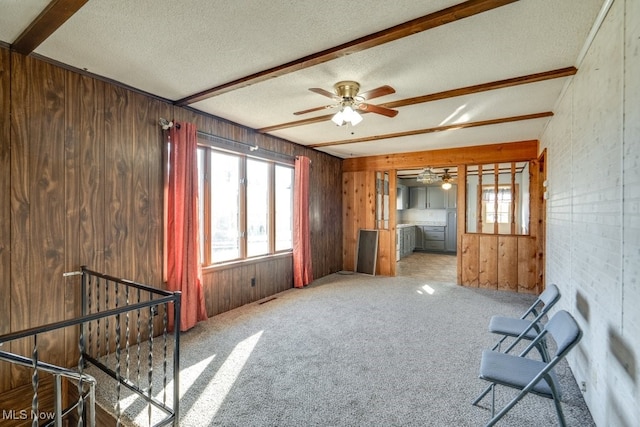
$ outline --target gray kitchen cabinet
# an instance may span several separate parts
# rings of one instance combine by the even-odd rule
[[[396,248],[396,259],[398,260],[409,255],[413,253],[416,248],[416,227],[412,226],[397,227],[397,232],[396,239],[397,237]]]
[[[422,186],[418,187],[410,187],[409,191],[410,195],[409,199],[410,199],[409,207],[413,209],[443,209],[447,207],[448,194],[446,190],[444,190],[439,186]]]
[[[447,225],[445,233],[445,252],[457,252],[457,211],[453,209],[449,209],[447,212]]]
[[[422,226],[417,225],[416,227],[415,225],[415,249],[423,249],[423,233]]]
[[[403,256],[407,256],[411,254],[415,249],[415,227],[406,227],[402,229],[403,233]]]
[[[439,186],[421,186],[419,187],[410,187],[410,208],[415,209],[444,209],[446,204],[446,196],[445,191]]]
[[[422,245],[421,249],[429,251],[445,251],[445,226],[421,226],[422,236]]]
[[[446,194],[446,208],[451,209],[455,209],[457,206],[457,185],[453,185],[451,189],[447,190],[444,190]]]
[[[407,186],[403,185],[398,185],[396,197],[397,197],[396,209],[400,210],[409,209],[409,190]]]
[[[441,186],[427,186],[427,191],[426,208],[431,209],[444,209],[446,204],[446,194],[447,190],[443,190]]]
[[[426,207],[427,190],[426,187],[410,187],[409,192],[410,196],[409,197],[409,205],[411,209],[425,209]]]

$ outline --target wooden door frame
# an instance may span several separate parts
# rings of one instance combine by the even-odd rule
[[[538,172],[540,177],[539,181],[541,198],[539,205],[539,212],[538,237],[539,241],[537,246],[538,254],[538,274],[541,293],[546,287],[546,268],[545,270],[546,261],[546,202],[548,194],[547,191],[547,169],[546,165],[547,149],[545,148],[540,154],[537,159],[538,167]]]

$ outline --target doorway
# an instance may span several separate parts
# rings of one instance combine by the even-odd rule
[[[418,278],[435,282],[456,284],[457,280],[457,209],[458,167],[432,167],[428,167],[396,171],[396,224],[399,231],[397,238],[396,276]]]
[[[396,268],[396,275],[402,277],[411,277],[423,279],[435,282],[457,284],[457,258],[455,253],[450,254],[415,251],[410,255],[401,259],[398,262]]]

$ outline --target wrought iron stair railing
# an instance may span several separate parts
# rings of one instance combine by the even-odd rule
[[[35,364],[36,368],[34,372],[42,371],[52,374],[54,378],[54,405],[53,420],[44,425],[52,425],[56,427],[62,427],[64,418],[69,416],[73,410],[82,407],[82,413],[87,405],[89,409],[87,416],[83,416],[82,419],[86,419],[86,425],[95,426],[95,393],[96,379],[86,373],[81,374],[73,370],[42,362],[38,360]],[[65,409],[63,409],[62,377],[76,382],[79,391],[80,399],[72,405]],[[32,402],[31,413],[15,412],[10,410],[5,412],[12,416],[29,419],[32,419],[32,425],[38,426],[39,415],[37,387]],[[4,351],[0,351],[0,360],[17,365],[28,367],[34,367],[34,361],[26,357]],[[37,384],[39,378],[34,375],[34,380]],[[84,388],[88,385],[88,389]]]
[[[33,391],[31,414],[38,414],[38,401],[39,371],[53,372],[54,376],[71,378],[77,381],[79,398],[74,407],[77,413],[75,417],[79,426],[95,426],[95,411],[90,408],[88,417],[84,414],[85,398],[89,395],[90,405],[94,405],[95,387],[115,387],[115,402],[109,402],[117,425],[121,425],[123,414],[121,403],[123,387],[137,399],[141,399],[147,407],[148,426],[179,425],[179,368],[180,292],[169,292],[146,285],[96,272],[83,267],[79,272],[65,273],[65,276],[81,275],[82,314],[78,317],[16,332],[0,335],[0,345],[22,339],[32,339],[31,358],[0,350],[0,360],[31,368]],[[38,336],[66,328],[76,328],[78,345],[78,362],[76,370],[60,367],[41,361],[38,352]],[[61,423],[63,418],[70,414],[69,410],[63,411],[56,402],[55,423]],[[103,378],[115,381],[115,385],[94,381],[99,372]],[[85,369],[91,369],[91,364],[98,370],[96,375],[88,375]],[[35,418],[33,427],[38,425]],[[89,391],[84,389],[89,383]]]

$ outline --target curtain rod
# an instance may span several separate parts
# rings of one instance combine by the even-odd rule
[[[261,151],[266,152],[274,156],[290,160],[297,158],[298,156],[289,155],[275,151],[260,147],[256,144],[252,144],[244,142],[237,141],[224,137],[197,130],[197,135],[211,141],[221,143],[224,145],[230,146],[235,148],[239,145],[244,148],[248,148],[250,152]],[[167,130],[174,126],[179,129],[181,125],[178,123],[174,124],[174,121],[169,121],[163,118],[159,118],[159,124],[163,130]]]

